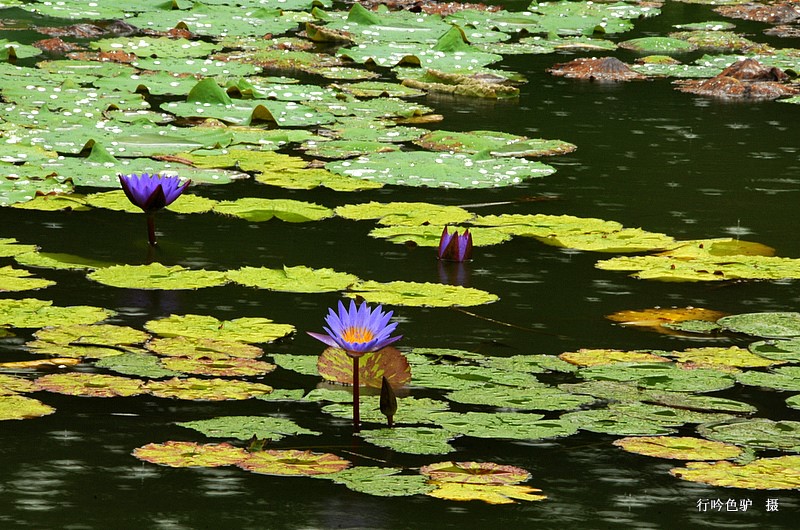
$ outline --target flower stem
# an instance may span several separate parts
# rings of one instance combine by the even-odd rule
[[[353,429],[354,433],[360,432],[360,415],[359,411],[360,407],[360,392],[359,369],[359,356],[352,356],[353,360],[353,378],[352,376],[353,384]]]
[[[155,213],[148,213],[147,215],[148,235],[149,243],[152,247],[156,245],[155,222]]]

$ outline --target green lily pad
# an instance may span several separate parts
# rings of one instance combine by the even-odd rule
[[[790,367],[782,367],[773,369],[771,372],[747,371],[736,374],[736,381],[744,385],[791,391],[800,391],[800,367],[792,366]]]
[[[15,259],[19,264],[30,267],[37,267],[61,270],[91,270],[111,266],[115,263],[92,259],[74,255],[62,253],[29,252],[16,255]]]
[[[284,221],[296,223],[321,220],[333,216],[333,211],[325,207],[313,203],[284,199],[243,198],[233,201],[220,201],[214,207],[214,212],[239,217],[250,222],[260,222],[267,221],[275,217]]]
[[[408,383],[412,377],[410,366],[405,356],[397,349],[390,346],[374,352],[367,353],[359,359],[359,385],[375,388],[381,388],[383,377],[394,387],[398,388]],[[319,358],[317,366],[319,373],[325,380],[353,386],[353,361],[343,349],[329,347],[325,349]]]
[[[770,50],[769,45],[758,43],[735,33],[729,31],[703,30],[674,32],[668,35],[669,38],[679,39],[696,46],[698,48],[716,50],[729,53],[737,52],[762,53]]]
[[[786,403],[788,407],[796,409],[800,409],[800,395],[796,395],[786,399]]]
[[[36,379],[35,383],[39,389],[68,395],[94,397],[108,397],[131,396],[142,394],[145,390],[141,380],[109,375],[90,373],[73,372],[60,374],[49,374]]]
[[[412,358],[412,368],[413,376],[412,383],[416,386],[449,390],[458,390],[477,387],[487,384],[494,384],[533,389],[538,388],[545,388],[532,374],[521,371],[510,371],[505,369],[488,366],[455,365],[441,364],[432,364],[428,362],[418,363]]]
[[[54,413],[56,409],[35,399],[17,395],[2,395],[0,398],[0,420],[26,419],[44,416]]]
[[[192,442],[169,441],[161,444],[152,443],[135,449],[132,454],[140,460],[171,467],[214,467],[234,465],[246,459],[249,454],[243,449],[226,443],[214,444],[199,444]]]
[[[283,476],[311,476],[335,473],[350,467],[350,462],[330,453],[319,453],[290,449],[285,450],[269,450],[250,453],[247,459],[237,464],[241,468],[254,473]]]
[[[168,369],[163,366],[157,356],[148,354],[136,353],[124,353],[103,358],[95,363],[95,367],[111,370],[115,372],[127,375],[133,375],[146,378],[156,378],[173,377],[183,375],[181,372]]]
[[[724,460],[736,458],[742,454],[743,450],[735,445],[691,437],[655,436],[649,437],[628,437],[616,440],[613,444],[629,452],[655,457],[685,460]]]
[[[769,313],[751,313],[732,315],[718,319],[717,324],[730,331],[766,338],[783,338],[800,337],[800,313],[792,312],[773,312]]]
[[[309,430],[299,426],[287,418],[254,416],[223,416],[209,419],[176,423],[177,425],[198,431],[209,437],[228,438],[233,438],[246,441],[254,437],[276,441],[288,436],[303,435],[320,435],[320,432]]]
[[[544,373],[553,371],[570,373],[578,370],[574,365],[564,361],[557,357],[551,355],[537,354],[531,355],[523,354],[507,357],[486,357],[479,360],[480,363],[490,368],[514,372]],[[413,351],[417,352],[418,348]]]
[[[271,269],[263,267],[244,267],[226,273],[226,277],[234,282],[245,286],[287,292],[313,293],[318,292],[332,292],[344,290],[359,280],[355,275],[335,271],[331,269],[314,269],[303,266],[289,267],[285,266],[281,269]]]
[[[606,409],[587,410],[567,413],[561,416],[561,420],[571,422],[578,428],[589,431],[616,435],[631,436],[665,435],[675,433],[674,427],[678,427],[688,423],[701,423],[711,421],[718,421],[733,417],[727,414],[699,412],[688,410],[636,402],[627,403],[613,403]]]
[[[0,267],[0,292],[6,292],[32,290],[45,288],[56,284],[56,282],[49,280],[34,277],[31,273],[26,270],[13,268],[9,265],[4,267]]]
[[[91,209],[85,202],[82,196],[75,194],[49,194],[47,195],[38,195],[27,201],[10,204],[11,207],[21,209],[45,211],[85,211]]]
[[[293,371],[303,375],[316,376],[320,376],[317,369],[318,361],[318,355],[273,354],[270,354],[273,361],[279,366],[284,369]]]
[[[384,497],[407,496],[427,493],[435,488],[428,484],[426,478],[420,475],[400,475],[401,469],[397,468],[374,467],[370,466],[358,466],[335,473],[320,475],[316,477],[331,480],[337,484],[341,484],[356,492]]]
[[[256,346],[236,341],[197,337],[175,336],[167,338],[157,338],[149,340],[145,345],[147,349],[162,356],[191,358],[198,359],[211,359],[216,360],[234,358],[244,358],[255,359],[263,355],[263,350]]]
[[[27,298],[18,300],[6,299],[0,299],[0,325],[21,328],[39,328],[51,325],[54,321],[64,324],[90,324],[98,322],[115,315],[115,311],[89,306],[52,306],[54,302]]]
[[[335,159],[345,159],[373,153],[395,151],[399,148],[390,143],[369,141],[339,140],[332,140],[323,142],[312,142],[308,143],[304,146],[305,154],[316,158]]]
[[[407,397],[398,399],[398,408],[394,418],[394,424],[428,424],[433,423],[432,414],[441,411],[449,409],[447,403],[429,398],[421,398]],[[361,396],[360,405],[360,420],[365,423],[378,423],[385,424],[386,418],[379,409],[379,396]],[[351,419],[353,410],[352,403],[335,403],[324,406],[321,411],[339,418]]]
[[[93,207],[138,214],[142,213],[141,209],[131,203],[122,190],[95,193],[87,195],[85,199],[86,204]],[[172,212],[184,214],[197,213],[204,213],[212,210],[217,201],[188,193],[181,195],[180,200],[169,205],[166,209]]]
[[[619,257],[597,262],[596,267],[603,270],[639,271],[631,275],[636,278],[664,281],[718,281],[742,279],[754,279],[774,280],[800,277],[800,260],[789,258],[741,255],[728,257],[689,259],[678,259],[668,256],[653,256]]]
[[[437,151],[452,151],[468,153],[475,153],[486,151],[495,156],[535,157],[549,155],[564,154],[574,151],[577,147],[573,144],[557,140],[531,139],[521,136],[495,131],[484,131],[479,130],[464,132],[434,131],[428,133],[413,142],[425,149]]]
[[[393,243],[402,244],[412,243],[424,247],[438,247],[444,227],[444,225],[426,224],[421,225],[393,224],[391,226],[375,228],[368,233],[372,237],[385,239]],[[511,235],[495,228],[470,227],[470,233],[473,237],[473,246],[477,247],[494,245],[503,243],[511,239]],[[404,221],[403,216],[386,216],[379,222]],[[449,225],[450,232],[463,233],[462,227]],[[414,221],[419,219],[409,218]]]
[[[365,281],[354,284],[349,292],[343,293],[350,298],[361,297],[369,302],[389,305],[437,307],[470,306],[491,303],[499,300],[496,295],[477,289],[450,285],[397,281],[386,283],[371,281]]]
[[[645,37],[628,40],[618,44],[622,48],[644,53],[675,54],[691,52],[697,49],[697,45],[691,42],[679,39],[667,37]]]
[[[752,343],[747,347],[751,352],[766,359],[785,362],[800,362],[800,337],[781,340],[768,340]]]
[[[427,427],[396,427],[389,429],[375,429],[361,432],[360,436],[372,444],[399,452],[413,454],[446,454],[456,450],[448,443],[459,436],[443,429]]]
[[[166,57],[177,58],[192,57],[197,58],[206,56],[219,49],[219,45],[199,40],[173,39],[166,37],[145,37],[131,38],[109,38],[90,43],[90,47],[105,52],[113,52],[120,51],[136,55],[140,57]]]
[[[492,413],[476,412],[459,413],[455,412],[436,412],[430,415],[430,422],[440,426],[448,431],[466,436],[488,438],[534,440],[570,436],[578,431],[575,424],[559,419],[542,419],[543,415],[517,412],[496,412]]]
[[[683,468],[674,468],[669,471],[672,475],[687,481],[709,484],[714,486],[761,490],[800,489],[800,456],[784,456],[772,458],[760,458],[741,466],[727,461],[711,462],[690,462]]]
[[[254,343],[262,343],[271,342],[294,332],[294,326],[287,324],[278,324],[269,319],[260,317],[245,317],[226,321],[222,321],[210,316],[188,314],[190,315],[172,315],[165,318],[148,321],[144,327],[150,332],[167,337],[182,336],[192,338],[203,338]]]
[[[343,91],[359,98],[388,96],[391,97],[415,97],[424,95],[424,92],[395,83],[376,81],[365,81],[353,83],[344,84],[337,87]]]
[[[787,420],[775,421],[764,418],[756,418],[746,419],[735,418],[728,420],[700,425],[698,429],[699,434],[706,438],[713,440],[730,443],[745,447],[756,449],[764,449],[796,452],[800,452],[800,422]]]
[[[487,405],[507,409],[555,411],[560,410],[574,410],[593,402],[594,399],[567,393],[552,387],[517,388],[504,386],[485,385],[478,387],[473,387],[449,392],[445,397],[450,400],[460,403]]]
[[[716,370],[705,368],[686,369],[669,363],[618,363],[618,364],[587,367],[580,370],[577,374],[586,379],[608,381],[631,382],[642,388],[683,392],[710,392],[731,387],[736,382],[731,375]]]
[[[336,173],[379,183],[419,187],[460,188],[487,188],[516,185],[527,179],[546,176],[555,172],[555,168],[539,162],[532,162],[522,158],[505,158],[485,157],[481,154],[471,155],[460,153],[437,153],[421,151],[398,151],[364,156],[352,160],[329,162],[325,168]]]
[[[298,25],[289,12],[283,13],[274,5],[272,9],[268,7],[256,7],[249,9],[230,9],[230,6],[224,4],[196,3],[189,9],[148,10],[131,17],[121,15],[111,18],[125,18],[126,22],[140,28],[162,32],[166,32],[180,25],[184,25],[194,34],[218,38],[227,35],[247,36],[261,36],[266,34],[279,35]]]
[[[219,377],[231,377],[260,376],[275,370],[275,365],[254,359],[233,358],[223,359],[211,359],[171,357],[160,361],[165,368],[181,373],[186,373]]]
[[[158,397],[205,401],[240,400],[249,399],[256,396],[270,393],[273,389],[267,385],[236,380],[187,378],[185,379],[173,378],[168,380],[156,381],[149,381],[145,386],[146,391]]]
[[[145,289],[174,290],[193,289],[223,285],[227,280],[224,272],[201,270],[190,270],[178,265],[168,267],[158,263],[154,263],[147,265],[115,265],[90,272],[87,277],[102,284],[114,287],[134,289]]]

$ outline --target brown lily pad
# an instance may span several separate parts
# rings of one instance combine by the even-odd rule
[[[680,91],[700,95],[724,98],[743,99],[775,99],[786,96],[790,96],[799,93],[797,88],[780,83],[788,77],[784,72],[777,68],[766,67],[754,59],[748,58],[731,65],[718,75],[709,79],[701,80],[679,80],[675,82]]]
[[[528,480],[531,476],[529,472],[519,467],[498,464],[490,462],[459,462],[446,461],[420,467],[420,473],[429,476],[431,480],[441,483],[448,482],[475,484],[501,484],[506,485],[517,484]]]
[[[35,383],[38,389],[69,395],[92,397],[113,397],[138,395],[145,392],[142,381],[137,379],[102,374],[77,372],[58,374],[49,374],[36,379]]]
[[[384,376],[392,387],[398,388],[408,383],[411,379],[411,369],[406,357],[397,349],[390,346],[374,352],[365,354],[359,360],[359,378],[360,386],[366,386],[374,388],[381,388]],[[353,385],[353,360],[345,350],[331,347],[326,349],[319,357],[317,367],[321,376],[328,381],[349,385]]]
[[[548,72],[556,76],[561,76],[569,78],[584,79],[595,81],[625,81],[643,79],[647,79],[645,76],[633,70],[620,60],[613,57],[606,57],[604,58],[580,58],[564,63],[555,64]]]
[[[787,24],[800,20],[800,4],[796,1],[787,1],[767,4],[757,3],[749,3],[738,5],[719,6],[713,10],[727,17],[774,24]]]

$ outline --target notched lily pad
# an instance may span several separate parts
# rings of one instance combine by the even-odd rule
[[[529,486],[517,485],[472,484],[468,483],[448,482],[440,484],[433,482],[439,487],[427,495],[447,500],[459,501],[480,500],[492,504],[512,504],[518,501],[536,501],[545,500],[547,496],[538,494],[542,491]]]
[[[398,468],[392,468],[365,466],[358,466],[334,473],[316,476],[345,486],[354,491],[377,496],[388,497],[407,496],[426,493],[434,489],[434,486],[429,485],[426,478],[420,475],[399,474],[402,470]]]
[[[787,420],[775,421],[764,418],[754,418],[746,419],[735,418],[724,421],[706,424],[698,426],[698,432],[706,438],[750,448],[796,452],[800,452],[800,422]]]
[[[35,277],[29,271],[22,269],[17,269],[9,265],[4,267],[0,267],[0,292],[11,292],[40,289],[48,287],[57,283],[53,281]]]
[[[239,400],[248,399],[264,394],[268,394],[272,391],[272,387],[263,384],[237,380],[186,378],[187,379],[173,378],[168,380],[158,381],[149,381],[145,386],[146,391],[158,397],[205,401]]]
[[[263,350],[256,346],[242,342],[227,340],[221,340],[209,338],[201,338],[180,336],[165,338],[157,338],[149,340],[145,345],[147,349],[159,355],[171,357],[181,357],[193,359],[210,359],[214,360],[234,358],[240,358],[255,359],[263,355]]]
[[[311,476],[335,473],[350,467],[350,462],[330,453],[319,453],[290,449],[285,450],[269,450],[250,453],[247,459],[237,464],[243,469],[260,474],[284,476]]]
[[[26,419],[44,416],[54,413],[56,409],[35,399],[23,396],[15,395],[0,395],[0,420]]]
[[[172,315],[165,318],[152,320],[145,323],[145,329],[153,333],[167,337],[176,337],[180,336],[192,338],[232,341],[239,341],[249,343],[267,343],[293,333],[295,329],[292,325],[275,323],[270,319],[259,317],[244,317],[226,321],[221,321],[211,316],[190,314],[188,315]]]
[[[141,380],[109,375],[90,373],[73,372],[61,374],[49,374],[36,379],[35,383],[39,389],[68,395],[92,397],[108,397],[131,396],[142,394],[145,390]]]
[[[448,443],[458,437],[459,435],[443,429],[428,427],[395,427],[388,429],[373,429],[360,432],[360,436],[367,441],[375,445],[403,453],[416,454],[446,454],[456,450]]]
[[[665,334],[673,334],[677,331],[673,329],[664,325],[682,323],[688,321],[707,321],[718,327],[715,322],[727,314],[723,312],[702,308],[691,307],[679,308],[665,308],[658,307],[648,309],[619,311],[606,316],[609,320],[617,322],[621,325],[634,327]]]
[[[233,438],[246,441],[255,436],[261,440],[265,439],[275,441],[282,439],[287,436],[304,435],[318,435],[322,433],[303,428],[287,418],[260,416],[223,416],[209,419],[176,423],[177,425],[198,431],[209,437],[226,438]]]
[[[708,463],[704,462],[690,462],[683,468],[674,468],[669,471],[672,475],[684,480],[724,487],[761,490],[800,489],[800,456],[782,456],[773,458],[760,458],[743,465],[739,465],[726,461]]]
[[[118,288],[141,289],[176,290],[193,289],[223,285],[227,280],[224,273],[219,271],[197,270],[190,270],[178,265],[168,267],[158,263],[152,263],[148,265],[115,265],[90,272],[87,277],[102,284]]]
[[[691,437],[656,436],[648,437],[627,437],[614,441],[613,444],[629,452],[655,457],[685,460],[724,460],[736,458],[742,454],[742,448],[726,443]]]
[[[171,467],[217,467],[237,464],[248,457],[248,453],[243,449],[226,443],[214,444],[200,444],[193,442],[169,441],[161,444],[153,443],[134,449],[132,454],[140,460]]]
[[[254,359],[239,358],[215,359],[209,359],[174,357],[170,357],[159,361],[165,368],[176,372],[219,377],[235,377],[260,376],[275,370],[275,365]]]
[[[285,266],[281,269],[273,269],[262,267],[244,267],[226,273],[226,277],[236,283],[246,286],[278,291],[303,293],[330,292],[344,290],[359,280],[355,275],[335,271],[327,268],[319,269],[314,269],[304,266],[289,267]]]
[[[397,281],[386,283],[371,281],[364,281],[356,284],[344,295],[350,297],[361,297],[370,302],[391,305],[437,307],[470,306],[491,303],[499,299],[496,295],[477,289],[450,285]]]
[[[769,312],[765,313],[750,313],[731,315],[720,319],[716,322],[725,329],[729,331],[765,338],[785,338],[800,337],[800,313],[792,312]]]
[[[412,376],[411,369],[405,356],[398,349],[391,347],[386,347],[380,350],[366,354],[359,359],[359,379],[360,385],[375,388],[381,388],[384,376],[393,387],[398,388],[408,383]],[[344,350],[337,348],[326,348],[320,356],[317,365],[319,373],[325,380],[348,385],[353,385],[353,361]]]
[[[325,207],[311,203],[286,199],[241,198],[234,201],[221,201],[214,206],[213,210],[218,213],[238,217],[251,222],[262,222],[267,221],[275,217],[283,221],[297,223],[321,220],[333,216],[333,211]]]

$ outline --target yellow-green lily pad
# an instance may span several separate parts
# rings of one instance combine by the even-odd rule
[[[237,341],[198,337],[189,337],[180,335],[166,338],[157,338],[149,340],[145,345],[147,349],[163,356],[208,359],[216,360],[234,358],[245,358],[254,359],[263,355],[263,350],[257,346]]]
[[[27,379],[16,377],[10,375],[0,374],[0,395],[12,395],[18,393],[34,392],[36,388],[33,382]]]
[[[669,359],[648,351],[627,351],[603,349],[581,349],[576,352],[565,352],[559,355],[560,359],[579,366],[598,366],[611,365],[619,363],[645,363],[670,362]]]
[[[16,255],[14,258],[19,264],[30,267],[37,267],[62,270],[91,270],[111,266],[115,263],[91,259],[71,254],[61,253],[30,252]]]
[[[800,456],[793,455],[770,458],[760,458],[746,464],[740,465],[727,461],[711,462],[691,462],[682,468],[674,468],[669,471],[672,475],[684,480],[722,487],[762,490],[800,489]]]
[[[197,270],[190,270],[178,265],[168,267],[159,263],[152,263],[148,265],[116,265],[92,271],[87,276],[88,278],[108,286],[133,289],[184,290],[223,285],[227,280],[224,273],[219,271]]]
[[[574,410],[591,403],[594,399],[565,392],[548,386],[525,388],[502,386],[490,384],[448,392],[445,397],[450,400],[460,403],[494,406],[505,409],[554,411],[559,410]]]
[[[782,363],[779,361],[769,360],[753,354],[746,349],[735,346],[730,347],[715,347],[691,348],[680,351],[664,352],[665,356],[673,358],[680,362],[685,363],[689,362],[713,367],[717,365],[725,367],[764,367]]]
[[[449,206],[420,202],[399,202],[381,203],[373,201],[372,202],[339,206],[335,210],[336,215],[347,219],[356,220],[377,219],[380,224],[391,225],[417,226],[434,224],[440,226],[439,237],[441,234],[441,227],[447,224],[455,224],[467,221],[474,216],[469,211],[457,206]]]
[[[306,202],[284,199],[241,198],[234,201],[220,201],[214,207],[214,211],[221,214],[239,217],[250,222],[262,222],[270,220],[275,217],[287,222],[297,223],[321,220],[333,216],[333,211],[328,208],[315,204]]]
[[[37,378],[35,383],[39,389],[68,395],[94,397],[113,397],[138,395],[144,393],[143,381],[124,377],[102,374],[78,372],[50,374]]]
[[[398,468],[393,468],[366,466],[357,466],[335,473],[319,475],[315,477],[331,480],[337,484],[341,484],[356,492],[385,497],[407,496],[426,493],[434,489],[434,486],[429,485],[426,478],[420,475],[399,474],[402,470]]]
[[[32,290],[46,288],[57,283],[54,281],[34,277],[31,273],[26,270],[20,269],[16,269],[9,265],[4,267],[0,267],[0,292],[6,292]]]
[[[247,286],[278,291],[303,293],[330,292],[345,290],[360,279],[356,276],[348,273],[338,272],[330,268],[314,269],[304,266],[289,267],[285,266],[281,269],[272,269],[264,267],[244,267],[226,273],[226,277],[236,283]]]
[[[226,321],[221,321],[211,316],[187,314],[189,315],[172,315],[165,318],[152,320],[145,323],[144,328],[151,332],[166,337],[184,336],[184,337],[246,342],[247,343],[264,343],[271,342],[294,332],[294,326],[287,324],[278,324],[269,319],[261,317],[244,317]]]
[[[260,395],[269,394],[273,388],[264,384],[237,380],[186,378],[173,378],[168,380],[156,381],[149,381],[145,386],[146,391],[158,397],[205,401],[240,400],[249,399]]]
[[[178,372],[219,377],[233,377],[256,376],[267,374],[275,369],[276,365],[253,359],[239,358],[217,359],[206,359],[174,357],[162,359],[161,363],[166,369]]]
[[[435,412],[429,415],[429,422],[440,426],[446,430],[466,436],[482,438],[489,438],[535,440],[570,436],[578,431],[578,427],[573,423],[559,419],[543,419],[543,415],[520,412],[472,412],[460,413],[448,412]]]
[[[452,285],[398,281],[384,283],[373,281],[365,281],[354,284],[344,295],[352,298],[360,297],[369,302],[389,305],[437,307],[459,307],[479,305],[495,302],[500,298],[493,294],[478,289]]]
[[[737,458],[743,453],[743,449],[735,445],[722,442],[705,440],[701,438],[689,437],[661,436],[649,436],[647,437],[627,437],[614,441],[613,444],[629,452],[655,457],[685,460],[724,460]]]
[[[209,419],[176,423],[177,425],[198,431],[209,437],[226,438],[233,438],[241,440],[249,440],[253,437],[275,441],[282,439],[287,436],[304,435],[318,435],[322,433],[301,427],[290,419],[279,417],[257,416],[223,416]]]
[[[56,409],[35,399],[23,396],[15,395],[0,395],[0,420],[25,419],[45,416],[54,413]]]
[[[750,448],[796,452],[800,452],[800,422],[787,420],[776,421],[765,418],[752,418],[748,419],[734,418],[728,420],[700,425],[698,431],[703,437],[718,441],[730,443]]]
[[[532,476],[527,470],[514,466],[497,464],[490,462],[460,462],[446,461],[423,466],[419,469],[421,474],[429,476],[431,480],[440,483],[490,484],[517,484],[529,480]]]
[[[800,337],[800,313],[794,312],[766,312],[764,313],[749,313],[726,316],[716,322],[721,326],[730,331],[765,338],[783,338]]]
[[[547,495],[540,495],[541,490],[529,486],[517,485],[505,485],[460,483],[456,482],[434,483],[438,487],[426,495],[447,500],[460,501],[480,500],[492,504],[512,504],[518,501],[538,501],[546,499]]]
[[[237,464],[243,469],[260,474],[284,476],[310,476],[335,473],[350,467],[350,462],[330,453],[319,453],[290,449],[284,450],[268,450],[250,453],[247,459]]]
[[[198,444],[193,442],[169,441],[161,444],[153,443],[134,449],[132,454],[140,460],[171,467],[214,467],[234,465],[246,459],[249,454],[243,449],[226,443],[214,444]]]

